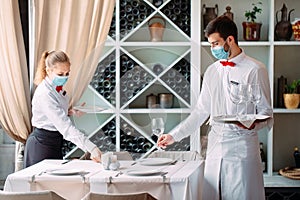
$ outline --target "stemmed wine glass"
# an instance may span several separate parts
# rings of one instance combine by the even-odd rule
[[[261,93],[260,85],[258,84],[252,84],[250,85],[251,91],[250,89],[251,93],[251,101],[254,105],[254,117],[256,117],[256,111],[257,105],[260,101],[262,96]]]
[[[153,138],[156,142],[158,138],[164,133],[165,125],[163,119],[164,118],[153,118],[151,122],[152,134],[153,134],[152,136],[152,140]],[[161,149],[161,148],[157,146],[157,147],[159,151],[163,151],[163,149]]]
[[[240,99],[239,92],[240,94],[240,88],[238,84],[235,84],[231,83],[230,86],[230,98],[232,102],[236,105],[236,119],[240,118],[238,116],[238,104],[239,104],[241,100]]]
[[[164,118],[153,118],[151,123],[152,133],[158,137],[159,137],[164,133],[165,125],[163,119]]]
[[[250,102],[251,98],[251,89],[250,84],[239,84],[239,91],[240,91],[239,95],[240,99],[240,103],[244,103],[245,105],[245,116],[247,119],[247,114],[248,114],[247,112],[248,102]]]

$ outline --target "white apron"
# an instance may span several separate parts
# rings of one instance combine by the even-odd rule
[[[204,177],[203,200],[216,200],[220,199],[225,200],[265,200],[262,166],[260,158],[259,143],[257,133],[246,130],[243,132],[223,131],[222,127],[215,125],[212,128],[208,136],[207,157],[206,155]]]

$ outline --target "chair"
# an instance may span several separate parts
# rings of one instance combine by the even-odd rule
[[[114,155],[117,155],[117,159],[120,160],[133,160],[133,159],[130,153],[126,151],[122,151],[118,152],[113,152]],[[85,152],[80,158],[80,160],[90,160],[90,154],[89,152]]]
[[[117,193],[119,194],[113,193],[96,193],[90,192],[81,199],[82,200],[158,200],[155,198],[150,194],[145,192],[139,193],[121,193],[123,194]]]
[[[56,192],[45,190],[47,191],[40,191],[22,192],[11,192],[1,191],[0,189],[0,199],[3,200],[65,200],[64,198],[55,193]]]
[[[148,157],[149,158],[170,158],[175,160],[184,161],[192,161],[201,160],[200,154],[196,151],[154,151],[156,152],[152,152]]]

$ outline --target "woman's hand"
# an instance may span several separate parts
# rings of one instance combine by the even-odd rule
[[[72,108],[72,109],[69,110],[68,113],[69,116],[73,116],[80,117],[85,114],[85,112],[77,110]],[[85,106],[86,103],[84,102],[79,106]]]
[[[174,143],[175,141],[171,135],[169,134],[164,134],[162,135],[158,138],[158,139],[157,143],[158,147],[165,148],[169,145]]]
[[[96,147],[90,152],[91,154],[90,159],[96,162],[101,162],[101,159],[102,153],[98,147]]]

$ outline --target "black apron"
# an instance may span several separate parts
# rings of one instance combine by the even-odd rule
[[[35,128],[34,128],[33,132],[30,134],[27,140],[25,145],[24,158],[24,168],[28,167],[41,161],[45,159],[62,159],[63,157],[62,153],[63,137],[58,131],[51,131],[43,129]]]

